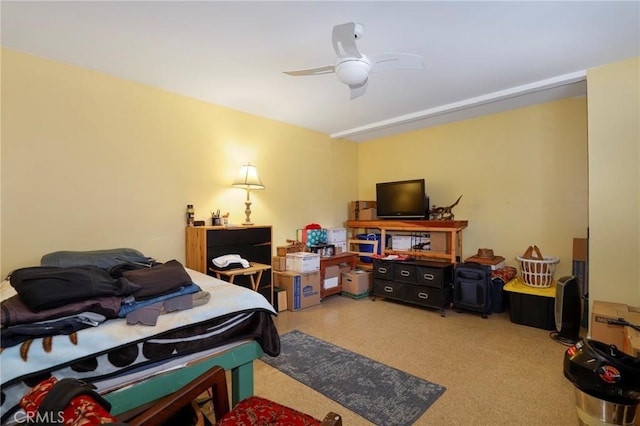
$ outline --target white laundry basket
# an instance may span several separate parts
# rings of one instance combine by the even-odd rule
[[[551,287],[555,272],[557,263],[559,263],[559,257],[545,256],[543,260],[526,258],[519,256],[517,256],[520,266],[520,273],[524,283],[529,286],[539,288],[546,288]]]

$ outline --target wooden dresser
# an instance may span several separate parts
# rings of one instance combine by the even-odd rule
[[[238,254],[243,258],[251,262],[270,265],[272,257],[272,226],[252,225],[250,226],[208,226],[186,227],[186,267],[214,276],[216,275],[208,269],[212,265],[211,260],[219,256],[230,254]],[[258,291],[271,301],[272,295],[272,275],[270,269],[263,274]],[[239,276],[234,280],[234,284],[242,285],[251,289],[250,276]]]

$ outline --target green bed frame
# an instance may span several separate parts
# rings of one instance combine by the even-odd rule
[[[206,359],[173,371],[169,372],[112,392],[103,396],[112,404],[111,414],[116,416],[163,397],[179,389],[212,367],[218,365],[231,372],[232,385],[231,394],[233,406],[243,399],[253,395],[253,361],[263,355],[263,351],[256,341],[247,342]]]

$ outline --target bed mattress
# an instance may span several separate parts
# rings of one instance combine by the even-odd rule
[[[194,283],[211,295],[208,303],[193,308],[160,315],[155,326],[127,325],[126,319],[112,319],[96,327],[84,329],[77,332],[77,342],[72,342],[69,336],[61,335],[53,337],[51,348],[45,348],[41,339],[34,339],[29,349],[26,359],[20,353],[20,346],[6,348],[0,355],[0,371],[2,400],[1,409],[3,424],[16,411],[19,400],[32,386],[53,375],[60,379],[67,377],[81,378],[89,382],[100,381],[110,378],[125,377],[133,372],[144,377],[144,369],[148,368],[150,372],[172,359],[177,359],[248,339],[257,341],[265,353],[276,357],[280,350],[280,341],[273,319],[276,312],[263,296],[247,288],[231,284],[193,270],[186,269]],[[3,300],[16,294],[7,280],[0,284],[0,296]]]

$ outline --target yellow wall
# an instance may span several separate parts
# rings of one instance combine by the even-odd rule
[[[367,142],[359,145],[359,195],[361,199],[375,199],[375,182],[425,177],[430,202],[439,206],[451,205],[461,194],[463,198],[453,211],[456,218],[469,220],[469,227],[463,231],[463,257],[472,256],[480,248],[492,248],[496,254],[505,257],[508,265],[517,266],[515,256],[523,254],[529,245],[537,244],[544,255],[560,257],[556,277],[572,272],[572,242],[574,237],[586,237],[588,224],[587,127],[586,98],[574,98],[524,108]]]
[[[327,227],[343,225],[348,200],[375,198],[375,182],[425,177],[432,204],[445,205],[464,195],[454,212],[457,218],[470,220],[464,235],[464,257],[474,254],[479,247],[491,247],[515,266],[515,257],[535,242],[546,254],[560,257],[557,276],[570,273],[572,237],[585,237],[590,224],[591,297],[640,305],[639,262],[640,221],[639,84],[638,58],[588,71],[588,120],[586,99],[567,99],[358,144],[330,139],[326,135],[224,108],[94,72],[2,49],[1,158],[0,266],[3,276],[16,267],[37,264],[43,253],[56,250],[85,250],[123,246],[135,247],[162,260],[184,259],[184,209],[189,202],[196,206],[196,219],[208,219],[210,209],[230,210],[232,223],[243,222],[245,191],[229,188],[240,166],[248,161],[257,165],[266,190],[252,192],[253,222],[273,225],[276,246],[295,236],[295,229],[313,221]]]
[[[287,238],[295,238],[295,230],[312,221],[327,226],[341,226],[346,218],[348,201],[357,198],[357,145],[351,142],[332,140],[326,135],[228,109],[87,70],[3,49],[2,62],[1,265],[3,276],[18,267],[38,264],[42,254],[57,250],[87,250],[118,247],[133,247],[161,260],[184,259],[184,230],[186,204],[195,204],[196,220],[209,219],[210,210],[230,211],[232,224],[244,221],[245,191],[229,187],[241,165],[249,161],[257,166],[266,189],[252,192],[252,219],[256,224],[273,224],[274,243],[281,246]]]
[[[640,57],[590,70],[587,74],[589,121],[589,140],[590,242],[589,246],[591,289],[590,300],[601,300],[619,302],[640,306]]]

